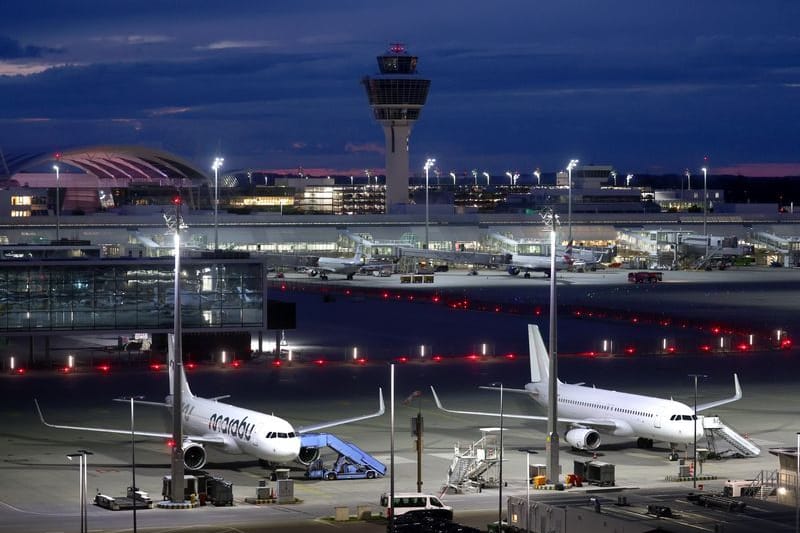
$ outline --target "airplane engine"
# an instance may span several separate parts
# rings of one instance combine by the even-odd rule
[[[520,269],[517,267],[513,266],[510,266],[507,268],[507,272],[511,275],[515,276],[519,274],[520,273]]]
[[[310,465],[312,463],[318,459],[320,455],[320,449],[316,447],[301,447],[297,459],[297,461],[306,466]]]
[[[596,430],[588,428],[575,428],[568,431],[565,436],[566,441],[574,448],[582,450],[593,450],[598,448],[601,441],[599,433]]]
[[[206,463],[206,452],[203,446],[199,444],[190,441],[186,441],[183,446],[183,455],[185,467],[190,470],[197,470],[202,468]]]
[[[317,276],[319,272],[317,270],[313,269],[312,269],[308,271],[308,275],[309,277],[313,277]]]

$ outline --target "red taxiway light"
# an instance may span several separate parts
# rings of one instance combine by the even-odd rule
[[[624,353],[628,355],[632,355],[635,354],[636,350],[634,347],[630,346],[625,348],[624,349]]]
[[[516,355],[513,353],[509,353],[505,355],[506,360],[507,359],[512,360],[516,359]]]
[[[110,370],[110,365],[106,364],[102,364],[97,367],[98,369],[99,370],[104,373],[108,373]]]
[[[192,362],[190,362],[185,365],[186,368],[191,370],[196,368],[196,364]]]
[[[71,370],[71,368],[67,366],[64,366],[59,369],[60,372],[65,374],[70,372]]]
[[[479,358],[479,356],[475,354],[471,354],[467,356],[467,360],[468,359],[472,361],[477,361]]]
[[[440,297],[438,295],[434,295],[432,299],[433,303],[439,303],[440,301]]]
[[[741,351],[746,351],[749,349],[749,345],[745,343],[741,343],[737,345],[737,349]]]
[[[442,361],[442,356],[440,355],[434,355],[432,358],[433,361],[438,362]]]
[[[231,366],[234,368],[238,368],[241,366],[241,362],[238,360],[234,360],[231,362]]]
[[[323,366],[326,362],[324,359],[320,358],[319,358],[314,361],[314,363],[318,366]]]
[[[19,375],[22,375],[26,373],[26,372],[25,368],[20,367],[16,369],[15,368],[14,372]]]
[[[283,363],[282,362],[280,359],[274,359],[272,362],[272,366],[277,367],[281,367]]]
[[[670,354],[674,354],[676,351],[676,347],[674,346],[670,346],[665,350]]]
[[[359,365],[365,365],[367,361],[366,360],[366,359],[362,357],[357,359],[356,362]]]
[[[400,363],[407,363],[409,359],[408,358],[407,356],[401,356],[396,360]]]
[[[711,347],[710,345],[706,344],[702,345],[698,348],[703,352],[710,352],[712,348]]]
[[[721,328],[716,326],[711,328],[711,332],[714,334],[718,334],[721,332]]]

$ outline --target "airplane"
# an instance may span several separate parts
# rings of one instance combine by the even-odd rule
[[[530,272],[542,272],[548,279],[551,275],[551,259],[550,255],[534,255],[510,254],[510,257],[507,266],[507,272],[511,275],[515,276],[524,271],[524,278],[530,278]],[[570,255],[565,254],[556,257],[556,270],[563,270],[569,268],[573,261]]]
[[[257,458],[262,466],[271,467],[296,461],[307,466],[319,458],[320,448],[301,446],[301,435],[340,425],[364,420],[380,416],[386,411],[381,391],[379,387],[379,409],[374,413],[297,428],[280,417],[220,402],[227,395],[208,399],[196,396],[190,390],[185,374],[181,368],[183,399],[181,409],[183,415],[184,435],[183,450],[185,467],[189,470],[203,469],[207,460],[206,445],[214,447],[227,454],[243,454]],[[130,436],[131,430],[53,424],[46,422],[38,401],[34,400],[41,422],[51,428],[118,434]],[[173,390],[173,360],[170,348],[170,394],[163,403],[138,400],[133,403],[172,408]],[[162,439],[172,439],[172,433],[135,431],[136,436]]]
[[[638,448],[652,448],[654,440],[668,442],[671,450],[670,459],[677,460],[677,444],[689,444],[705,437],[702,415],[697,416],[692,408],[684,403],[649,396],[612,391],[578,384],[567,384],[558,380],[558,423],[567,427],[564,438],[574,448],[580,450],[596,450],[601,444],[600,433],[623,437],[636,437]],[[531,380],[523,389],[503,388],[503,391],[526,394],[544,409],[548,406],[549,357],[537,325],[528,325]],[[729,398],[698,405],[696,413],[739,400],[743,396],[738,377],[734,374],[735,395]],[[491,416],[498,417],[498,413],[468,411],[445,409],[433,387],[431,388],[437,407],[446,412],[460,414]],[[503,417],[542,421],[547,421],[547,416],[512,414],[503,413]],[[753,456],[759,453],[759,449],[751,444]],[[480,387],[489,390],[500,390],[495,387]]]
[[[355,274],[364,264],[365,256],[362,252],[362,247],[358,245],[353,257],[349,259],[345,258],[322,257],[318,258],[317,265],[308,269],[309,276],[312,277],[319,275],[320,279],[324,280],[328,280],[328,274],[332,273],[345,275],[347,280],[352,280]]]

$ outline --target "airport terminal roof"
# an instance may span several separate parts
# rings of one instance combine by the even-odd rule
[[[23,174],[53,174],[53,165],[58,164],[62,173],[84,174],[108,182],[110,186],[126,186],[132,183],[143,183],[162,184],[178,182],[195,184],[210,183],[210,176],[179,156],[160,150],[141,146],[127,145],[79,147],[57,152],[40,152],[0,153],[0,181],[15,181],[24,186]]]

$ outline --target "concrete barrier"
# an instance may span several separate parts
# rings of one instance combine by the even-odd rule
[[[337,521],[349,521],[349,507],[335,507],[334,520]]]

